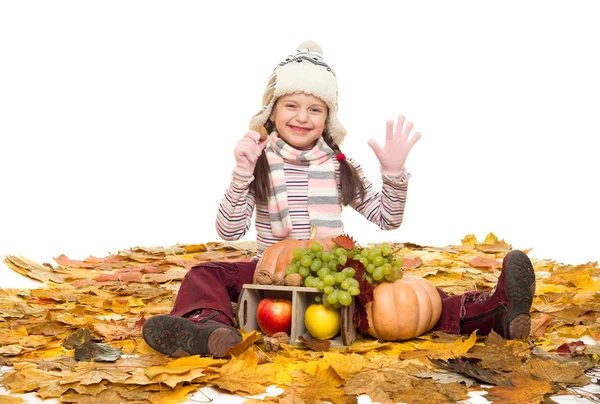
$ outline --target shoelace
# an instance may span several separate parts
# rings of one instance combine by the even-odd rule
[[[218,312],[216,312],[212,314],[208,317],[205,319],[200,320],[200,323],[204,323],[208,321],[213,319],[214,318],[221,313],[217,311]]]

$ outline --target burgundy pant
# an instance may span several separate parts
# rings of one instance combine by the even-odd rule
[[[173,308],[170,314],[181,317],[187,316],[201,309],[221,311],[226,317],[219,315],[215,320],[223,322],[229,321],[229,325],[233,325],[234,316],[231,304],[232,300],[236,302],[244,284],[253,283],[253,275],[258,261],[249,262],[206,262],[194,267],[187,273],[182,282]],[[457,334],[461,333],[460,315],[461,305],[461,296],[449,296],[437,288],[442,300],[442,314],[435,327],[436,330]],[[462,329],[462,333],[469,332]]]

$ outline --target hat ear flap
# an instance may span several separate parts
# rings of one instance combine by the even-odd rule
[[[328,132],[331,137],[338,146],[341,145],[347,133],[346,130],[339,120],[338,120],[336,115],[330,115],[327,127]]]
[[[269,89],[264,93],[263,98],[263,106],[269,106],[272,101],[274,97],[275,89],[274,87]]]

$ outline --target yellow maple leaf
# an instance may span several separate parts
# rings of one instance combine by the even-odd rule
[[[101,365],[97,363],[92,364],[88,363],[81,363],[72,371],[60,372],[65,375],[61,378],[60,383],[63,384],[78,382],[84,385],[90,385],[99,383],[103,380],[106,380],[112,383],[123,383],[131,376],[129,372],[123,368],[113,365]]]
[[[55,316],[55,320],[56,320],[62,323],[78,327],[86,326],[88,322],[88,318],[81,316],[74,316],[70,314],[66,313],[59,313]]]
[[[535,358],[528,361],[526,365],[531,375],[538,379],[544,379],[554,383],[560,383],[567,384],[571,386],[583,386],[588,384],[591,380],[584,375],[585,369],[577,362],[559,363],[553,360],[549,360]]]
[[[477,245],[476,248],[477,250],[490,253],[501,252],[507,252],[511,250],[512,246],[508,244],[503,240],[498,240],[498,237],[491,231],[486,237],[483,242]]]
[[[473,234],[467,234],[461,241],[463,247],[470,249],[474,249],[476,244],[478,244],[477,237]]]
[[[559,336],[567,338],[578,339],[584,335],[588,333],[588,327],[581,325],[577,325],[573,326],[569,325],[565,325],[557,328],[558,334]]]
[[[25,401],[20,397],[14,397],[1,395],[0,398],[0,404],[16,404],[25,403]]]
[[[176,359],[163,366],[154,366],[145,370],[145,374],[149,379],[153,379],[156,375],[163,374],[181,374],[189,371],[193,369],[203,369],[210,366],[221,366],[228,361],[224,359],[215,359],[211,357],[202,357],[198,355],[193,355],[195,356],[184,357]]]
[[[595,280],[588,274],[578,274],[573,281],[573,282],[577,288],[577,293],[588,292],[600,292],[600,279]]]
[[[418,345],[418,352],[414,352],[413,357],[422,356],[426,356],[437,359],[446,359],[459,357],[465,354],[475,345],[477,337],[475,330],[467,339],[460,337],[453,342],[447,343],[438,343],[430,341],[426,341],[423,343]]]
[[[380,369],[372,370],[359,373],[350,379],[344,386],[344,393],[357,396],[363,394],[367,394],[373,401],[384,403],[393,403],[392,396],[395,391],[411,385],[412,378],[405,369],[382,368]]]
[[[232,356],[238,356],[247,349],[251,346],[259,339],[258,331],[254,330],[248,334],[244,333],[243,336],[243,340],[239,343],[233,347],[228,349],[225,353]]]
[[[37,390],[41,388],[56,388],[60,382],[60,377],[51,374],[38,368],[35,364],[29,363],[14,363],[14,371],[9,372],[3,377],[2,384],[8,388],[12,394],[19,394]]]
[[[530,378],[521,377],[512,379],[512,386],[494,386],[489,391],[489,396],[497,397],[501,399],[503,403],[513,404],[538,404],[544,402],[545,395],[553,392],[552,386],[547,380],[537,381]]]
[[[329,364],[344,380],[348,380],[356,374],[362,371],[362,369],[370,365],[370,361],[362,355],[354,354],[345,354],[338,352],[325,352],[322,359]]]
[[[322,367],[317,367],[314,374],[307,373],[295,380],[285,392],[279,396],[283,402],[301,402],[299,401],[291,401],[290,398],[300,399],[307,404],[312,404],[324,401],[330,401],[334,403],[345,403],[356,402],[356,396],[347,396],[343,389],[339,388],[345,381],[329,364]]]
[[[566,292],[570,289],[572,289],[565,286],[566,285],[549,284],[541,282],[537,284],[536,285],[536,294],[539,295],[554,293],[562,293]]]
[[[390,342],[385,342],[378,340],[363,338],[359,338],[352,343],[346,350],[346,352],[353,353],[362,353],[371,352],[375,350],[379,350],[390,346]]]
[[[413,404],[429,404],[456,403],[469,398],[467,388],[459,383],[446,383],[442,384],[430,379],[412,380],[410,387],[405,387],[393,392],[394,402],[405,402]]]
[[[188,401],[188,395],[198,389],[199,385],[190,385],[186,386],[183,386],[173,391],[161,391],[156,393],[149,397],[149,401],[153,404],[174,404],[186,402]]]
[[[262,365],[258,366],[258,355],[252,350],[246,350],[240,355],[231,359],[231,361],[219,369],[219,378],[210,379],[212,383],[225,390],[236,393],[246,393],[252,395],[263,394],[266,390],[265,385],[270,385],[275,377],[273,367]]]
[[[164,373],[156,376],[152,379],[152,382],[158,382],[163,383],[174,389],[179,383],[186,382],[192,382],[204,375],[204,369],[192,369],[187,372],[179,374],[168,374]]]

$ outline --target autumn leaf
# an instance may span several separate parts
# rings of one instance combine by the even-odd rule
[[[65,281],[50,268],[46,267],[24,257],[14,256],[7,256],[4,261],[7,266],[16,272],[24,276],[44,282],[52,281],[56,283],[62,283]]]
[[[476,268],[491,268],[493,269],[502,267],[502,263],[497,261],[495,258],[491,258],[477,255],[479,256],[472,258],[467,262],[471,265]]]
[[[457,373],[464,374],[478,381],[489,384],[507,384],[504,375],[492,369],[483,368],[477,359],[461,358],[457,358],[455,359],[449,359],[446,361],[439,359],[430,359],[431,363],[443,369]]]
[[[75,345],[75,351],[74,355],[76,360],[81,361],[91,361],[92,359],[97,362],[113,362],[120,358],[122,354],[121,349],[114,348],[106,344],[88,341],[80,345]]]
[[[360,372],[353,377],[345,384],[344,389],[346,394],[358,396],[364,394],[368,395],[372,400],[383,404],[394,403],[393,393],[403,388],[411,386],[412,378],[405,369],[399,369],[386,368]]]
[[[0,395],[0,404],[16,404],[25,403],[25,401],[20,397],[15,397]]]
[[[284,401],[281,401],[279,397],[267,396],[265,396],[264,399],[260,399],[250,398],[243,402],[243,404],[264,404],[265,402],[284,403]],[[297,402],[298,404],[301,402]],[[293,402],[294,401],[290,402],[293,403]]]
[[[538,313],[538,315],[531,317],[530,336],[535,337],[539,337],[543,335],[546,331],[546,329],[551,322],[553,320],[551,316],[542,313]]]
[[[228,349],[224,354],[231,356],[238,356],[242,353],[249,347],[253,345],[260,337],[257,331],[255,330],[245,336],[244,340],[239,343],[233,347]]]
[[[128,271],[115,273],[103,274],[93,278],[93,280],[99,282],[112,281],[116,281],[124,283],[137,282],[141,281],[142,277],[140,270],[135,271]]]
[[[78,345],[82,345],[87,342],[93,340],[98,341],[92,334],[89,329],[85,328],[86,329],[80,329],[75,332],[71,334],[62,341],[62,345],[67,348],[71,349]]]
[[[417,350],[413,352],[406,352],[400,355],[400,359],[408,359],[427,356],[429,358],[445,359],[459,357],[465,354],[475,345],[477,337],[476,332],[473,332],[469,338],[458,337],[454,342],[446,343],[438,343],[430,341],[426,341],[418,345]]]
[[[202,369],[213,366],[217,367],[227,363],[227,360],[221,359],[215,359],[211,357],[200,357],[198,354],[193,356],[178,358],[169,362],[166,366],[153,366],[146,369],[145,374],[149,379],[153,379],[156,375],[163,374],[180,374],[185,373],[193,369]]]
[[[467,234],[461,241],[463,247],[467,249],[474,249],[475,247],[478,243],[476,236],[473,234]]]
[[[349,353],[333,352],[325,352],[323,355],[323,360],[329,364],[344,380],[348,380],[352,377],[366,368],[375,368],[376,365],[372,365],[370,360],[361,355]]]
[[[584,386],[590,383],[590,379],[584,374],[585,370],[577,362],[559,363],[553,360],[538,359],[536,358],[528,361],[526,365],[528,370],[532,376],[538,379],[547,380],[553,383],[558,383],[564,386]]]
[[[314,374],[306,373],[296,379],[285,392],[280,395],[282,402],[303,402],[307,404],[314,404],[323,401],[329,401],[335,404],[342,403],[357,403],[357,398],[353,395],[347,396],[343,389],[339,388],[344,382],[343,378],[329,365],[323,368],[317,367]]]
[[[158,375],[150,381],[156,383],[156,382],[163,383],[172,388],[174,388],[184,382],[191,382],[203,376],[204,374],[204,369],[192,369],[187,372],[179,374],[162,374]],[[129,379],[125,382],[130,385],[131,379]]]
[[[423,263],[422,259],[418,257],[413,258],[407,257],[403,257],[403,263],[402,270],[414,270],[415,269],[422,265]],[[411,271],[411,274],[414,274],[413,271]]]
[[[64,324],[53,319],[49,311],[47,315],[43,320],[38,319],[16,320],[11,323],[11,328],[16,329],[22,326],[26,329],[29,334],[39,334],[47,336],[55,336],[65,332],[69,329],[63,325]]]
[[[584,351],[586,347],[585,343],[582,341],[575,341],[563,344],[557,348],[556,352],[560,355],[567,356],[571,356],[574,354],[580,353]]]
[[[115,264],[121,263],[128,260],[125,257],[117,255],[112,255],[103,258],[99,258],[91,256],[87,258],[83,261],[77,260],[72,260],[67,257],[63,254],[53,259],[59,265],[70,268],[77,268],[100,269],[113,267],[117,266]]]
[[[363,353],[370,352],[382,349],[388,348],[393,344],[391,343],[373,339],[359,338],[352,343],[347,349],[346,347],[346,352],[353,353]]]
[[[118,321],[110,319],[107,323],[98,323],[93,325],[94,330],[105,338],[107,342],[138,337],[142,335],[142,327],[145,321],[143,314],[140,319],[134,322],[128,320]]]
[[[210,381],[224,390],[236,393],[246,393],[252,395],[260,394],[266,391],[264,384],[268,384],[275,377],[275,373],[272,368],[262,365],[258,366],[258,356],[253,350],[246,350],[240,356],[231,358],[231,361],[219,369],[219,377]]]
[[[416,377],[425,379],[429,378],[434,380],[439,383],[445,384],[452,383],[463,383],[466,387],[470,387],[475,384],[475,381],[471,378],[453,372],[447,371],[437,370],[433,372],[427,372],[415,374]]]
[[[482,243],[476,245],[476,249],[485,253],[506,252],[512,250],[512,246],[508,244],[503,240],[499,240],[495,234],[490,232]]]
[[[495,386],[490,389],[486,398],[496,400],[496,398],[507,404],[538,404],[544,402],[546,395],[553,393],[553,389],[550,383],[546,380],[538,381],[528,378],[520,377],[512,380],[512,386]]]
[[[506,341],[498,334],[493,331],[486,337],[484,346],[474,346],[470,352],[464,355],[466,358],[477,359],[483,368],[493,369],[497,371],[517,371],[521,370],[524,362],[530,355],[531,347],[527,344],[520,341]]]
[[[18,363],[13,365],[15,370],[8,372],[2,376],[2,384],[8,387],[12,394],[20,394],[41,389],[48,388],[53,389],[58,387],[61,379],[59,376],[52,375],[47,372],[37,368],[36,364],[26,363]]]
[[[350,250],[355,246],[356,242],[351,236],[344,234],[334,238],[333,241],[339,246],[348,250]]]
[[[100,402],[111,403],[119,403],[124,402],[137,403],[168,404],[182,403],[188,401],[188,395],[198,389],[198,385],[183,386],[175,391],[170,390],[165,386],[159,391],[152,391],[149,386],[145,386],[135,389],[120,385],[116,385],[96,395],[66,394],[61,397],[62,402],[85,404],[95,404]]]
[[[14,373],[5,372],[0,382],[5,388],[29,386],[40,398],[57,398],[64,402],[165,402],[167,395],[175,402],[187,402],[187,393],[200,385],[217,381],[237,394],[264,390],[264,386],[275,384],[288,390],[287,395],[269,400],[296,404],[316,399],[308,393],[308,380],[330,368],[346,383],[331,387],[332,395],[349,386],[357,391],[372,388],[372,394],[380,393],[383,400],[417,402],[455,402],[461,400],[466,383],[504,383],[524,377],[545,378],[556,387],[578,386],[586,382],[585,370],[595,366],[600,352],[595,345],[578,345],[571,342],[586,336],[600,340],[600,309],[598,305],[600,268],[597,263],[567,265],[548,259],[531,258],[538,281],[532,311],[531,346],[521,341],[506,341],[494,333],[474,344],[475,339],[433,332],[402,342],[377,341],[368,336],[360,337],[346,349],[319,352],[285,344],[278,352],[268,352],[260,362],[250,348],[256,341],[248,335],[230,360],[193,357],[175,359],[155,353],[139,335],[145,317],[170,313],[181,281],[190,268],[204,261],[248,261],[256,252],[256,243],[209,243],[195,246],[143,247],[120,251],[118,255],[80,260],[58,257],[58,268],[24,259],[5,260],[9,267],[22,274],[48,279],[46,287],[30,290],[0,289],[0,364],[14,365]],[[501,260],[508,245],[491,233],[482,244],[468,235],[460,246],[435,247],[407,243],[391,243],[404,260],[404,270],[428,280],[449,294],[459,294],[472,289],[492,289],[497,282]],[[59,343],[72,332],[89,327],[91,336],[133,356],[117,359],[114,363],[78,362]],[[335,395],[336,402],[356,401],[358,392]],[[369,377],[378,380],[374,371],[381,371],[386,378],[371,387]],[[434,368],[435,361],[444,362],[443,372]],[[476,382],[469,375],[489,380]],[[416,361],[423,365],[414,369]],[[559,355],[563,350],[570,355]]]
[[[427,379],[425,380],[413,380],[410,386],[401,389],[393,393],[393,397],[396,402],[405,402],[415,404],[457,403],[469,398],[467,388],[458,383],[440,384],[432,380]]]
[[[112,383],[123,383],[131,376],[127,368],[111,365],[107,365],[92,363],[80,363],[77,367],[70,372],[64,372],[60,381],[61,384],[66,384],[78,382],[84,385],[91,385],[106,380]]]
[[[71,356],[56,356],[58,357],[49,358],[35,362],[38,368],[45,371],[56,370],[60,371],[65,370],[70,370],[77,366],[78,362]]]
[[[108,382],[104,381],[99,383],[89,385],[85,385],[78,383],[66,384],[60,385],[57,391],[48,391],[46,396],[42,398],[50,398],[48,397],[56,398],[62,396],[62,394],[69,390],[73,390],[81,395],[88,395],[96,397],[101,393],[109,388],[107,383]]]
[[[365,305],[368,303],[373,301],[373,297],[374,287],[367,279],[363,277],[365,273],[365,267],[361,261],[348,258],[345,266],[351,267],[356,270],[354,278],[359,282],[360,293],[355,300],[356,305],[353,315],[353,322],[358,325],[361,333],[366,334],[369,328]]]

